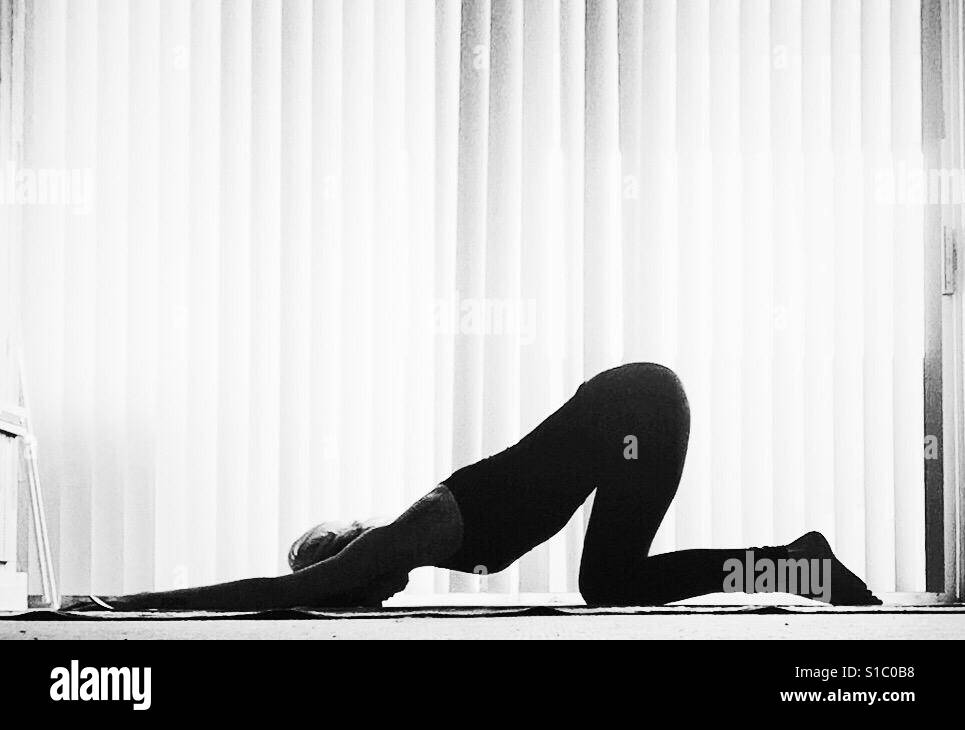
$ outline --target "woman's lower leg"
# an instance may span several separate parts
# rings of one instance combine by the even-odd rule
[[[782,569],[787,562],[788,554],[786,546],[737,549],[695,549],[678,551],[645,557],[628,570],[611,574],[603,582],[593,576],[581,579],[581,590],[586,601],[591,604],[606,605],[658,605],[720,592],[775,592],[782,584],[775,581],[760,581],[755,568],[769,561],[775,571]],[[750,559],[751,571],[746,570]]]

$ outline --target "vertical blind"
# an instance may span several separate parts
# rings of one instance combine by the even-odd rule
[[[19,330],[20,310],[20,249],[19,211],[10,188],[9,179],[19,152],[17,142],[22,136],[22,104],[15,104],[13,99],[23,99],[23,21],[22,14],[17,18],[10,3],[5,2],[0,5],[0,403],[12,403],[16,395],[15,387],[16,335]],[[15,50],[13,42],[15,35],[20,39]]]
[[[918,0],[464,0],[3,0],[4,17],[23,23],[23,88],[4,73],[4,112],[23,104],[22,159],[5,139],[2,153],[23,169],[91,173],[91,200],[8,209],[3,274],[22,295],[21,325],[3,320],[26,353],[57,564],[65,593],[109,593],[183,585],[279,571],[288,542],[315,521],[400,510],[458,467],[506,447],[552,411],[588,376],[623,361],[656,360],[677,368],[690,394],[694,428],[683,482],[653,549],[770,544],[819,528],[875,590],[924,590],[922,205],[902,193],[921,158],[920,7]],[[418,570],[408,591],[574,591],[587,504],[563,532],[501,575],[482,577]],[[4,72],[19,48],[4,31]]]

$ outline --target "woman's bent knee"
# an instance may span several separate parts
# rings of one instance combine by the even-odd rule
[[[606,592],[603,586],[598,581],[585,576],[583,571],[581,570],[578,583],[579,591],[582,597],[587,605],[606,605],[605,594]]]
[[[612,579],[608,580],[606,577],[584,575],[582,570],[579,579],[579,586],[580,594],[588,606],[650,605],[651,601],[645,596],[630,596],[626,585],[616,585]]]

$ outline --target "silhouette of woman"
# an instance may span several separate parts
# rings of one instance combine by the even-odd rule
[[[596,493],[585,537],[579,576],[580,591],[588,604],[623,605],[654,605],[725,590],[728,564],[746,560],[751,550],[755,561],[821,566],[822,592],[799,585],[793,591],[840,605],[880,604],[862,581],[837,560],[821,533],[811,532],[786,545],[756,548],[686,550],[650,556],[651,542],[677,490],[687,451],[690,421],[689,405],[681,382],[671,370],[652,363],[634,363],[608,370],[585,382],[565,404],[511,448],[459,470],[389,523],[319,524],[296,541],[288,556],[294,573],[186,589],[121,596],[107,601],[116,609],[258,610],[271,608],[375,605],[405,587],[409,571],[424,565],[466,572],[498,572],[559,531],[595,488]],[[637,450],[627,449],[628,436],[634,437]],[[95,602],[77,607],[96,608]]]

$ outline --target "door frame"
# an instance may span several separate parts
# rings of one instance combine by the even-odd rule
[[[965,505],[965,300],[959,262],[965,243],[965,206],[959,198],[937,204],[930,199],[924,203],[925,279],[925,357],[924,362],[925,438],[937,441],[939,458],[930,458],[927,440],[925,451],[925,535],[927,596],[945,602],[962,601],[965,584],[965,532],[962,528]],[[965,175],[965,55],[965,32],[965,0],[922,0],[922,39],[923,157],[926,171],[954,171],[960,178]],[[957,190],[961,199],[965,190]]]

